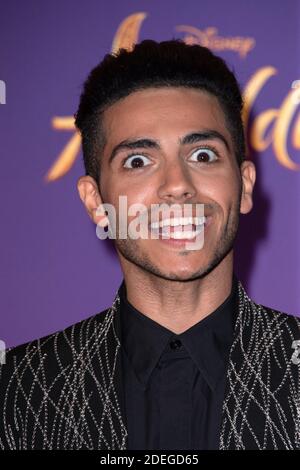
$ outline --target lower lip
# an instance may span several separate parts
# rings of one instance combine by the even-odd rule
[[[195,242],[196,238],[196,236],[192,238],[184,239],[163,238],[162,239],[162,235],[160,235],[159,238],[154,239],[157,240],[161,242],[170,246],[177,247],[184,247],[187,243],[191,243]],[[206,221],[204,225],[204,229],[202,230],[206,231],[211,222],[211,217],[207,217]]]

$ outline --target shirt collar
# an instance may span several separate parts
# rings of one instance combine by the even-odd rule
[[[136,376],[145,390],[152,372],[169,342],[175,339],[179,339],[212,390],[214,390],[218,382],[226,370],[228,357],[234,334],[234,326],[238,303],[238,279],[233,275],[232,289],[230,294],[227,298],[216,310],[181,334],[176,334],[151,319],[131,305],[127,298],[125,281],[123,281],[119,289],[120,301],[121,328],[122,346],[132,366]]]

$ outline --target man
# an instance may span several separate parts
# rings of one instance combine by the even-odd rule
[[[116,237],[114,242],[124,277],[111,308],[63,331],[9,351],[1,372],[0,391],[0,444],[3,449],[293,449],[299,448],[300,430],[300,324],[299,319],[254,303],[248,296],[233,272],[233,245],[238,228],[239,214],[247,214],[252,208],[252,194],[255,181],[255,166],[245,158],[245,143],[241,117],[242,99],[237,81],[223,60],[204,47],[187,45],[179,40],[160,42],[146,40],[135,46],[132,51],[121,50],[117,55],[108,55],[90,74],[85,84],[76,118],[76,124],[81,133],[86,174],[78,180],[78,191],[88,213],[97,226],[111,228],[115,223],[106,208],[115,207],[117,216],[121,213],[120,196],[126,197],[128,207],[139,203],[151,221],[152,207],[164,207],[156,223],[148,223],[146,232],[157,237]],[[166,208],[191,208],[190,216],[167,213]],[[126,228],[135,220],[135,215],[126,214]],[[187,247],[199,237],[203,237],[201,246]]]

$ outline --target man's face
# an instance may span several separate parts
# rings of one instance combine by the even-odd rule
[[[107,142],[101,156],[100,193],[102,202],[112,204],[118,210],[119,196],[126,196],[128,208],[131,204],[139,203],[144,205],[149,213],[149,221],[151,205],[171,204],[191,204],[193,216],[197,204],[203,204],[207,223],[204,230],[204,244],[201,249],[187,250],[183,243],[170,240],[156,239],[116,239],[115,244],[123,267],[129,267],[132,263],[143,270],[166,279],[175,280],[191,280],[206,275],[223,260],[231,251],[237,230],[240,211],[246,213],[251,209],[251,201],[242,197],[242,187],[243,179],[235,157],[231,135],[226,126],[224,114],[216,98],[209,94],[195,89],[173,88],[152,88],[135,92],[111,106],[103,114],[103,127]],[[116,146],[125,141],[141,140],[145,141],[133,149],[121,148],[111,156]],[[186,136],[198,133],[198,137],[189,138],[182,142]],[[128,225],[134,217],[128,217]]]

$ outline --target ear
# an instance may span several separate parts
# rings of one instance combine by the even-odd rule
[[[256,171],[255,166],[253,162],[249,160],[246,160],[242,162],[240,169],[242,180],[242,191],[240,209],[240,213],[245,214],[249,213],[253,206],[253,189],[255,184],[256,176]]]
[[[104,209],[102,206],[102,201],[97,185],[96,181],[90,176],[83,176],[78,179],[77,183],[77,187],[80,198],[84,205],[86,209],[88,214],[94,223],[103,227],[107,226],[109,222]]]

